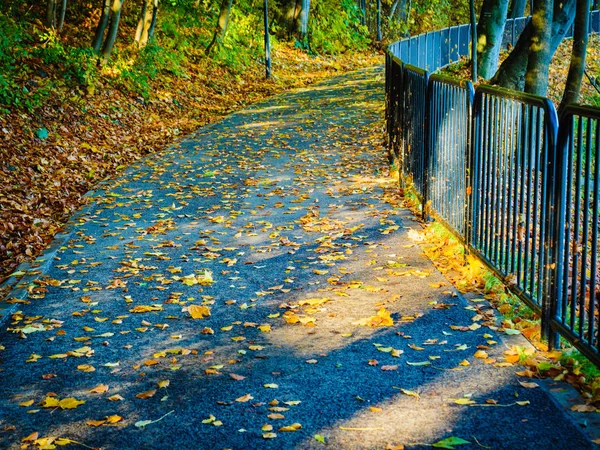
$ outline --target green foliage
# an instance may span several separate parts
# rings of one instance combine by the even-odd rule
[[[252,10],[245,10],[234,6],[231,11],[228,29],[220,46],[217,46],[212,56],[214,60],[227,67],[234,72],[241,72],[251,63],[263,57],[263,36],[261,28],[256,26],[261,23],[262,17],[257,16]],[[275,36],[271,36],[271,42],[272,46],[277,46],[277,40]]]
[[[325,0],[314,3],[308,32],[309,36],[310,48],[317,53],[338,54],[350,50],[362,50],[366,49],[370,41],[366,27],[360,25],[361,12],[354,0],[342,0],[341,4],[333,0]]]
[[[185,70],[183,66],[185,62],[185,57],[183,53],[175,51],[172,49],[163,47],[154,39],[153,39],[131,59],[131,52],[117,52],[111,66],[115,68],[120,73],[120,77],[116,82],[128,90],[147,99],[150,97],[150,81],[155,78],[159,77],[163,74],[170,74],[179,77],[185,77]]]

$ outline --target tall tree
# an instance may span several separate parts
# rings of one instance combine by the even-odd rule
[[[104,38],[104,35],[109,21],[111,4],[111,0],[103,0],[103,6],[97,27],[96,28],[95,35],[92,43],[92,47],[96,52],[100,52]]]
[[[551,49],[551,28],[553,13],[553,0],[536,0],[534,3],[531,23],[532,29],[528,58],[527,70],[525,76],[525,92],[542,96],[546,96],[548,85],[548,74],[550,62],[554,52]]]
[[[46,26],[50,28],[56,29],[60,32],[63,29],[67,4],[67,0],[49,0],[47,4],[45,23]]]
[[[512,51],[500,67],[490,82],[515,90],[524,90],[525,80],[525,74],[528,68],[529,50],[533,33],[533,26],[531,21],[530,21],[519,38]],[[550,44],[550,57],[554,54],[560,43],[564,37],[574,19],[575,7],[575,0],[556,0],[554,4],[552,20]]]
[[[106,36],[103,42],[101,52],[103,58],[103,62],[106,63],[109,58],[115,43],[117,36],[120,18],[124,1],[125,0],[113,0],[110,10],[108,29],[106,33]]]
[[[230,13],[232,6],[233,0],[222,0],[221,3],[219,16],[213,37],[212,41],[210,42],[205,51],[206,54],[209,55],[216,44],[221,42],[226,32],[229,20]]]
[[[150,32],[152,28],[152,24],[156,19],[156,15],[158,8],[158,0],[143,0],[142,4],[142,8],[136,31],[135,40],[138,44],[138,48],[143,48],[147,43],[151,36]]]
[[[491,78],[496,71],[498,66],[498,61],[507,14],[509,0],[484,0],[482,5],[479,22],[477,26],[477,45],[478,75],[486,79]]]
[[[590,0],[577,0],[571,60],[564,93],[558,111],[562,111],[567,104],[578,101],[585,67],[588,39]]]

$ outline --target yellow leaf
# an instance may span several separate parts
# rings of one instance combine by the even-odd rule
[[[59,402],[59,407],[62,409],[72,409],[76,408],[80,405],[85,403],[85,401],[83,400],[78,400],[74,398],[65,398]]]
[[[251,394],[247,394],[245,395],[240,397],[235,400],[237,402],[247,402],[253,399],[254,398]]]
[[[55,397],[46,397],[41,404],[42,407],[47,408],[52,408],[59,407],[59,403],[60,403],[59,399]]]
[[[93,372],[96,370],[93,366],[86,364],[82,365],[78,365],[77,368],[79,370],[85,372]]]
[[[376,413],[383,412],[383,409],[378,407],[373,407],[372,405],[369,409],[373,412],[378,412]]]
[[[261,429],[263,431],[268,432],[273,430],[273,426],[269,424],[265,424]]]
[[[471,405],[476,403],[476,402],[468,398],[462,398],[454,400],[454,403],[461,405]]]
[[[38,439],[39,435],[39,431],[38,433],[37,431],[30,434],[30,435],[22,439],[22,442],[32,442]]]
[[[31,406],[34,402],[34,400],[32,399],[30,400],[19,403],[19,406],[27,407]]]
[[[298,430],[302,428],[302,425],[299,423],[293,423],[293,424],[279,428],[279,431],[284,432],[293,432]]]
[[[117,423],[123,420],[123,417],[122,417],[118,415],[110,415],[112,416],[107,416],[106,419],[107,423]]]
[[[108,385],[100,384],[99,385],[89,391],[91,393],[103,393],[108,391],[109,387]]]
[[[266,333],[271,331],[271,326],[269,324],[265,324],[258,327],[258,328],[261,332],[265,332]]]
[[[188,307],[188,311],[193,319],[201,319],[206,316],[210,316],[210,310],[208,307],[204,306],[195,305],[191,305]]]
[[[158,387],[161,388],[165,388],[169,386],[170,382],[170,380],[166,379],[168,380],[162,380],[158,382]]]
[[[104,425],[106,422],[106,420],[89,420],[85,423],[90,426],[97,427]]]
[[[479,351],[475,352],[474,357],[480,359],[485,359],[488,357],[488,353],[482,350],[477,350]]]
[[[276,389],[278,388],[278,385],[273,383],[268,383],[270,384],[264,384],[264,386],[265,388]]]
[[[267,417],[272,420],[277,420],[284,419],[285,417],[284,415],[277,413],[272,413],[267,416]],[[270,431],[269,429],[268,431]]]
[[[116,394],[107,398],[109,399],[107,400],[112,401],[121,401],[125,399],[121,396],[122,395]]]
[[[130,312],[135,313],[143,313],[155,311],[161,311],[163,310],[162,305],[158,304],[156,305],[139,305],[130,310]]]

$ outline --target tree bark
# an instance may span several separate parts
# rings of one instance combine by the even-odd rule
[[[64,24],[66,12],[67,2],[67,0],[62,0],[60,15],[60,18],[58,24],[58,32],[62,32]]]
[[[498,67],[498,61],[507,14],[509,0],[484,0],[481,11],[480,18],[477,28],[477,45],[478,75],[488,80],[496,71]]]
[[[57,5],[57,1],[59,0],[49,0],[47,6],[45,22],[45,25],[49,28],[56,28],[56,21]]]
[[[227,29],[229,18],[233,0],[222,0],[220,8],[220,12],[219,17],[215,31],[212,40],[205,50],[206,55],[209,55],[216,44],[222,40],[224,36]]]
[[[155,11],[158,6],[158,0],[143,0],[142,9],[138,23],[136,31],[135,40],[138,44],[138,48],[143,48],[147,43],[150,35],[149,32],[152,25],[153,18],[155,17]]]
[[[101,53],[103,57],[103,62],[106,63],[109,58],[115,43],[118,31],[119,22],[123,4],[124,0],[113,0],[110,16],[110,22],[106,37],[103,44]]]
[[[515,18],[523,17],[525,13],[526,1],[527,0],[512,0],[510,6],[508,16],[509,17],[514,19]]]
[[[525,75],[528,65],[528,55],[532,34],[532,23],[530,22],[525,28],[514,48],[507,58],[502,64],[490,82],[510,89],[523,91],[525,83]],[[575,0],[555,1],[552,23],[550,54],[553,55],[569,28],[574,18],[575,6]]]
[[[548,77],[549,65],[554,52],[551,52],[551,28],[553,13],[553,0],[535,0],[534,5],[531,23],[533,27],[528,56],[528,60],[527,71],[525,75],[525,92],[541,96],[546,96],[548,85]]]
[[[92,44],[92,48],[97,52],[101,52],[100,51],[104,37],[105,30],[108,24],[110,13],[111,0],[103,0],[103,6],[101,14]]]
[[[564,108],[567,104],[577,102],[579,98],[585,67],[588,38],[590,0],[577,0],[572,51],[570,65],[564,92],[559,108],[559,112],[562,112]]]
[[[310,8],[311,0],[302,0],[301,4],[302,6],[301,13],[300,11],[299,29],[301,40],[305,41],[308,31],[308,21]]]
[[[153,38],[156,26],[158,10],[158,4],[159,0],[155,0],[155,6],[152,13],[152,19],[151,23],[150,28],[148,31],[148,38],[149,40]]]

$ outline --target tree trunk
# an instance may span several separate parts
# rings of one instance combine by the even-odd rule
[[[110,23],[104,43],[101,51],[103,58],[103,62],[106,63],[109,58],[115,43],[117,36],[118,29],[120,17],[124,0],[113,0],[110,17]]]
[[[151,23],[150,28],[148,31],[148,40],[152,39],[153,38],[156,26],[158,10],[158,4],[159,0],[154,0],[154,6],[152,14],[152,19]]]
[[[377,41],[381,41],[382,40],[381,21],[381,0],[377,0],[377,21],[376,25],[377,35]]]
[[[532,32],[529,49],[527,71],[525,75],[525,92],[541,96],[546,96],[548,85],[548,77],[549,65],[554,52],[551,52],[551,40],[552,32],[551,28],[553,13],[553,0],[535,0],[531,23],[532,25]]]
[[[152,25],[153,18],[156,17],[154,13],[158,6],[158,0],[143,0],[142,10],[136,31],[135,40],[138,44],[138,48],[143,48],[147,43],[150,35],[149,32]]]
[[[514,19],[515,18],[523,17],[525,13],[526,1],[527,0],[512,0],[510,6],[508,16],[509,17]]]
[[[361,13],[361,25],[365,26],[366,24],[366,0],[359,0],[360,7]],[[600,1],[600,0],[596,0],[599,1]]]
[[[59,0],[49,0],[47,6],[45,23],[46,27],[51,28],[56,28],[56,21],[57,5],[57,1]]]
[[[302,0],[302,9],[300,13],[299,29],[301,40],[304,41],[307,35],[308,31],[308,22],[311,0]]]
[[[66,12],[67,2],[67,0],[62,0],[60,17],[58,25],[58,32],[62,32],[64,24]]]
[[[100,51],[104,37],[104,34],[109,21],[111,0],[103,0],[103,7],[94,38],[92,45],[92,47],[96,52],[100,52]]]
[[[508,4],[508,0],[484,0],[481,11],[480,18],[477,28],[477,45],[478,75],[488,80],[496,71],[498,67],[498,61],[507,14]]]
[[[593,10],[597,10],[600,9],[600,0],[594,0],[593,6]]]
[[[579,98],[583,76],[584,75],[588,38],[590,0],[577,0],[572,51],[570,65],[564,93],[559,108],[560,113],[567,104],[577,102]]]
[[[405,22],[407,17],[407,0],[395,0],[390,10],[389,18],[390,22],[394,17],[398,17],[399,21]]]
[[[209,55],[216,44],[222,40],[224,36],[227,29],[229,18],[233,0],[222,0],[220,8],[220,12],[218,22],[212,40],[205,50],[205,54]]]
[[[146,13],[147,13],[149,0],[142,0],[142,9],[138,23],[136,28],[136,32],[134,40],[139,43],[142,34],[145,21]]]
[[[530,22],[525,28],[511,52],[492,79],[490,83],[499,85],[510,89],[523,91],[525,82],[525,75],[528,65],[528,55],[532,34],[532,23]],[[575,6],[575,0],[555,1],[552,23],[550,55],[553,55],[569,28],[574,18]]]

